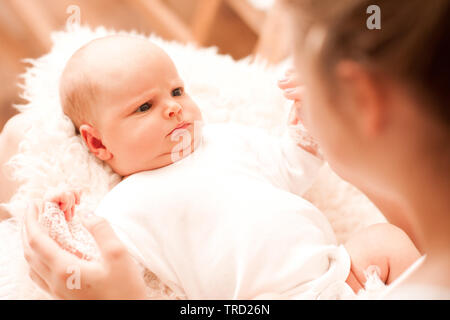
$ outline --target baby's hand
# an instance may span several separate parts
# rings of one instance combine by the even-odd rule
[[[302,105],[304,98],[305,88],[302,84],[302,81],[299,75],[294,68],[286,70],[285,78],[279,81],[278,85],[283,91],[285,97],[290,100],[293,100],[293,104],[291,108],[288,120],[288,124],[291,135],[297,143],[298,146],[317,157],[323,160],[323,155],[315,139],[309,134],[304,126],[304,123],[302,113]]]
[[[286,71],[284,78],[279,80],[278,83],[279,88],[284,91],[284,95],[287,99],[296,101],[297,100],[301,100],[303,96],[303,83],[298,73],[294,68],[291,68]]]
[[[278,81],[278,85],[283,91],[284,96],[289,100],[293,100],[293,104],[289,115],[288,124],[291,125],[296,125],[300,122],[302,122],[301,115],[301,104],[303,100],[304,92],[304,87],[298,73],[292,68],[286,71],[285,78]]]
[[[50,197],[48,201],[54,202],[54,203],[58,204],[59,207],[64,213],[66,221],[70,221],[73,217],[74,215],[75,205],[78,205],[80,202],[81,191],[71,191],[69,192],[64,192]]]

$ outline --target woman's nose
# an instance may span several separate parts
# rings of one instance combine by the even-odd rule
[[[164,112],[164,116],[168,119],[182,116],[182,109],[181,105],[175,102],[171,102],[167,104],[165,109]]]

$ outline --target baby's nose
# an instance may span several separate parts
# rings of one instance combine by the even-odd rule
[[[182,106],[177,103],[173,103],[173,102],[168,104],[165,110],[165,114],[166,118],[172,118],[178,116],[182,114]]]

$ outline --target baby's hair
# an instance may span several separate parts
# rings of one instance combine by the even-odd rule
[[[95,86],[90,79],[79,70],[78,71],[70,70],[70,74],[64,74],[60,86],[60,98],[63,111],[72,121],[78,135],[80,125],[93,119],[93,105],[95,102]]]
[[[334,67],[340,60],[347,59],[359,62],[375,74],[388,75],[406,84],[419,99],[423,99],[428,107],[425,111],[435,116],[448,128],[450,127],[450,110],[448,106],[450,99],[450,41],[449,37],[450,23],[450,0],[338,0],[286,0],[295,16],[296,30],[300,32],[296,36],[296,50],[309,50],[308,41],[310,33],[322,34],[322,41],[314,55],[320,72],[330,85],[333,81]],[[365,12],[370,5],[377,5],[380,9],[381,29],[370,30],[365,23],[371,15]]]

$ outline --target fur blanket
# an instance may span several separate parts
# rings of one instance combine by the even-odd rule
[[[93,39],[115,33],[102,28],[92,30],[83,26],[70,31],[57,32],[52,35],[53,43],[52,51],[36,60],[27,60],[30,66],[23,76],[23,96],[29,103],[17,107],[32,124],[20,146],[19,152],[9,163],[15,177],[22,185],[7,206],[13,217],[0,223],[0,299],[47,299],[47,295],[38,289],[29,278],[20,238],[21,218],[24,206],[30,199],[41,198],[57,189],[78,189],[84,191],[78,210],[93,211],[104,195],[119,181],[119,177],[88,152],[79,136],[75,135],[74,127],[69,119],[62,114],[58,94],[58,81],[66,62],[76,49]],[[191,95],[200,107],[206,122],[224,122],[231,121],[263,128],[274,134],[280,134],[286,122],[290,104],[283,97],[275,82],[284,74],[287,65],[269,66],[262,61],[253,62],[249,59],[235,61],[229,56],[217,54],[217,48],[200,48],[166,41],[151,35],[149,39],[162,47],[174,61]],[[335,175],[326,165],[316,182],[307,194],[307,198],[328,216],[340,242],[344,242],[354,231],[371,224],[384,221],[383,216],[361,193]],[[145,37],[134,33],[119,32],[141,37]]]

